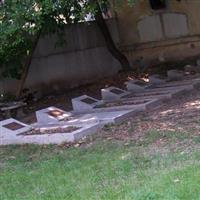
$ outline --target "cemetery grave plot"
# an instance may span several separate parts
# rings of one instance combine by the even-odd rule
[[[96,123],[77,125],[54,125],[50,127],[43,127],[39,129],[36,129],[32,131],[28,131],[24,134],[17,135],[18,139],[17,141],[10,140],[9,143],[18,143],[22,144],[25,143],[44,144],[60,144],[64,142],[73,142],[82,138],[82,137],[96,133],[99,128],[102,127],[99,123],[100,122]]]
[[[0,145],[21,144],[60,144],[64,142],[72,142],[81,138],[87,135],[94,134],[102,125],[98,122],[100,121],[93,121],[90,123],[87,122],[83,123],[66,124],[62,123],[52,124],[45,124],[36,126],[29,126],[18,121],[14,119],[10,119],[8,120],[0,121]]]
[[[86,95],[82,95],[82,96],[75,98],[72,99],[72,104],[74,112],[75,111],[84,111],[93,109],[96,105],[99,105],[103,102],[92,97]]]
[[[34,129],[30,131],[18,134],[18,135],[22,135],[26,136],[31,135],[36,135],[51,134],[58,134],[67,133],[71,133],[81,128],[82,127],[71,126],[67,126],[69,127],[62,127],[64,128],[60,127],[54,128],[38,129]]]

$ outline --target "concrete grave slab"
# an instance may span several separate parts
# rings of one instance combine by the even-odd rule
[[[1,121],[0,122],[0,133],[6,134],[10,134],[14,135],[25,132],[31,129],[31,126],[30,126],[19,121],[12,118],[8,119],[5,120]]]
[[[172,98],[176,98],[182,96],[187,91],[191,91],[193,87],[192,85],[187,86],[167,87],[160,87],[162,88],[157,87],[145,89],[145,90],[140,92],[134,93],[131,94],[124,97],[123,100],[129,99],[138,100],[154,99],[158,99],[162,101],[165,100],[171,99]]]
[[[153,74],[155,75],[151,75],[147,78],[149,78],[149,83],[154,85],[159,84],[165,83],[166,82],[166,78],[165,77],[158,74]]]
[[[126,87],[128,91],[132,92],[136,92],[146,90],[144,89],[150,85],[146,82],[141,80],[132,80],[130,81],[125,82]]]
[[[102,89],[101,90],[102,99],[106,101],[109,100],[117,100],[121,98],[126,95],[130,94],[129,92],[116,87],[110,87]]]
[[[91,113],[108,112],[121,111],[132,110],[139,111],[143,111],[150,108],[151,106],[155,107],[155,105],[160,105],[160,101],[159,99],[151,98],[153,99],[138,100],[130,99],[132,100],[127,100],[121,99],[116,101],[110,102],[112,101],[106,102],[103,103],[105,104],[101,104],[101,105],[94,108],[92,110],[84,111],[84,113]]]
[[[168,70],[167,73],[168,79],[169,81],[173,81],[182,80],[184,77],[184,72],[183,71],[172,69],[174,70]]]
[[[19,134],[15,137],[5,138],[1,141],[2,145],[15,144],[60,144],[64,142],[73,142],[80,139],[85,136],[96,133],[96,132],[100,127],[100,123],[95,123],[97,124],[87,124],[83,126],[70,127],[65,125],[57,127],[51,127],[51,130],[49,127],[40,129],[41,133],[33,134],[31,133],[33,132],[27,132],[24,134]],[[55,128],[59,128],[57,133],[56,131],[52,133],[45,133],[45,131],[56,130],[58,130]],[[67,128],[72,129],[72,131],[66,132],[60,131],[59,133],[59,130],[64,130],[69,129]]]
[[[48,107],[44,109],[37,111],[36,110],[36,114],[37,122],[40,123],[47,123],[56,122],[66,119],[70,119],[70,118],[72,114],[69,112],[67,112],[63,110],[53,106],[49,107]]]
[[[84,111],[93,109],[96,106],[102,104],[102,101],[99,100],[92,97],[86,95],[82,95],[82,96],[75,98],[72,99],[72,104],[74,112],[75,111]]]
[[[12,118],[8,119],[5,120],[1,121],[0,122],[0,145],[3,145],[6,140],[14,139],[18,136],[17,135],[31,130],[32,128],[32,127],[19,121]]]

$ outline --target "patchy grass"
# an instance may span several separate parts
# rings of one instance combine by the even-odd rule
[[[199,137],[192,137],[186,133],[180,132],[158,131],[152,130],[137,142],[109,140],[100,138],[94,141],[90,141],[78,148],[69,148],[54,146],[43,146],[43,147],[32,145],[4,147],[0,149],[0,199],[5,200],[52,200],[56,199],[63,200],[70,199],[74,200],[97,199],[114,200],[118,199],[151,200],[200,200],[200,154]],[[109,125],[108,131],[112,128]],[[157,141],[165,141],[160,143]]]

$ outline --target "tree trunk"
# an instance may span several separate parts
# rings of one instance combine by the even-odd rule
[[[34,42],[33,46],[29,54],[26,59],[24,66],[23,73],[22,73],[18,89],[16,93],[16,98],[19,99],[21,94],[24,87],[25,82],[28,75],[28,74],[30,67],[33,55],[38,43],[41,33],[41,30],[37,35]]]
[[[108,49],[112,56],[120,62],[121,66],[123,71],[130,71],[131,69],[130,63],[129,62],[125,55],[120,52],[120,51],[116,46],[113,40],[107,25],[102,15],[101,9],[99,5],[98,1],[96,1],[96,8],[95,19],[98,26],[101,32],[104,37],[106,45]]]

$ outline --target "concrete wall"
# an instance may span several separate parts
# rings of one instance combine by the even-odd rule
[[[200,23],[198,23],[200,16],[200,1],[194,0],[183,0],[179,1],[173,0],[166,0],[168,6],[163,10],[152,10],[149,3],[149,0],[137,0],[135,5],[131,7],[127,5],[126,0],[125,0],[121,7],[117,10],[118,25],[121,48],[133,64],[134,65],[135,61],[142,57],[146,63],[159,63],[160,61],[181,60],[192,56],[196,56],[200,55]]]
[[[112,57],[105,46],[104,39],[95,23],[91,22],[90,24],[85,24],[81,23],[76,25],[70,25],[66,26],[65,37],[67,43],[62,47],[55,48],[57,38],[55,35],[43,38],[41,37],[35,52],[25,86],[34,90],[35,89],[39,88],[46,92],[71,88],[91,82],[96,81],[101,78],[115,74],[120,68],[119,62]],[[18,81],[16,80],[7,80],[7,79],[0,82],[0,92],[8,91],[15,92]],[[118,32],[115,19],[107,21],[110,31],[115,42],[118,44],[119,40]]]

